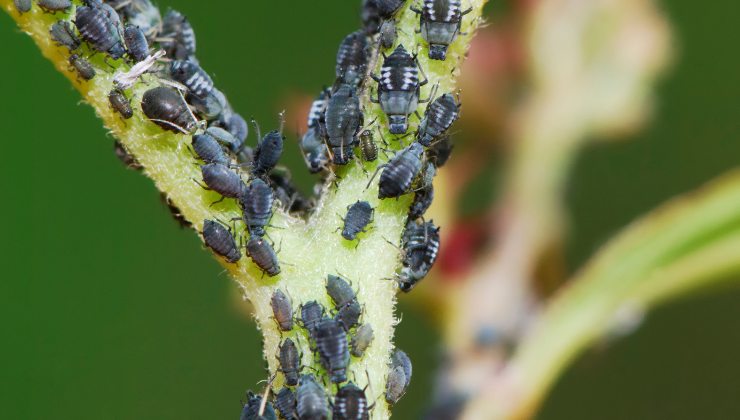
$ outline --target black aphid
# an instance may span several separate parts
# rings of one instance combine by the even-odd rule
[[[407,381],[405,375],[403,368],[400,366],[395,366],[390,369],[386,382],[385,399],[390,404],[396,404],[405,393]]]
[[[299,419],[325,420],[329,418],[329,404],[325,393],[322,387],[317,384],[313,376],[309,374],[301,376],[300,383],[296,393],[297,407],[297,411]]]
[[[417,134],[417,141],[423,145],[428,147],[435,140],[443,135],[459,117],[460,104],[455,99],[453,95],[448,93],[441,96],[428,105],[425,115],[419,126]]]
[[[329,158],[324,140],[320,136],[318,127],[309,127],[307,132],[303,136],[300,143],[300,147],[303,153],[304,159],[308,168],[310,173],[318,173],[325,169],[329,161]]]
[[[267,241],[260,237],[252,235],[247,243],[247,253],[256,265],[266,274],[271,277],[278,275],[280,272],[280,268],[276,253],[271,245]]]
[[[442,167],[448,160],[454,148],[454,145],[449,135],[443,135],[431,144],[427,150],[427,159],[431,162],[438,168]]]
[[[290,331],[293,327],[293,312],[292,303],[290,299],[281,289],[276,289],[271,298],[271,305],[274,317],[281,331]]]
[[[391,357],[391,366],[394,367],[398,366],[402,367],[405,375],[406,381],[406,386],[410,385],[410,381],[412,376],[412,365],[410,359],[406,353],[399,349],[395,349]]]
[[[408,192],[421,171],[422,163],[423,145],[415,142],[398,152],[388,163],[384,168],[380,176],[378,198],[382,198],[398,197]]]
[[[108,96],[109,102],[112,108],[121,115],[125,119],[130,119],[133,115],[133,110],[131,106],[130,102],[123,92],[119,90],[114,88],[109,92]]]
[[[114,1],[107,1],[113,8],[117,10],[120,16],[124,18],[130,24],[138,27],[151,39],[162,23],[162,19],[158,7],[154,6],[150,0],[116,0]]]
[[[360,85],[366,73],[369,59],[369,47],[366,35],[361,30],[352,33],[345,37],[340,44],[337,54],[336,61],[336,76],[338,84],[348,84],[356,88]]]
[[[285,377],[285,383],[290,386],[294,386],[298,384],[298,373],[300,365],[300,357],[296,346],[292,339],[288,338],[279,346],[279,354],[280,370]]]
[[[208,188],[217,192],[225,198],[240,198],[245,190],[245,185],[238,173],[232,170],[228,166],[217,163],[209,163],[202,166],[201,167],[203,181]]]
[[[312,334],[315,330],[320,321],[324,318],[324,309],[317,301],[311,301],[301,305],[301,322],[304,328],[308,330]]]
[[[367,201],[358,201],[348,207],[347,215],[344,219],[344,225],[341,233],[343,238],[347,240],[352,240],[356,239],[358,234],[365,231],[366,226],[373,220],[374,210]]]
[[[425,188],[423,188],[415,192],[414,199],[410,207],[408,215],[409,220],[414,220],[419,218],[423,216],[431,205],[433,201],[434,197],[434,189],[433,185],[430,185]]]
[[[60,20],[53,24],[50,29],[50,35],[56,44],[67,47],[70,53],[80,47],[80,40],[77,36],[71,23],[65,20]]]
[[[121,36],[122,30],[120,19],[116,11],[107,4],[103,3],[99,0],[86,0],[86,5],[77,7],[76,9],[74,22],[82,38],[89,43],[92,49],[109,54],[114,59],[121,58],[125,52]]]
[[[230,263],[236,263],[241,257],[241,253],[237,246],[231,231],[216,221],[205,219],[203,225],[203,237],[206,245],[210,248],[217,254],[223,257]]]
[[[76,54],[72,54],[69,58],[68,61],[71,66],[83,80],[90,80],[95,77],[96,73],[95,68],[85,59]]]
[[[277,418],[276,414],[272,405],[269,401],[265,402],[264,409],[262,405],[262,395],[256,395],[250,391],[247,394],[248,401],[243,408],[240,416],[240,420],[276,420]]]
[[[221,145],[207,132],[202,134],[197,134],[192,136],[192,144],[193,150],[199,159],[207,163],[214,163],[224,165],[229,165],[229,158]]]
[[[166,56],[171,59],[180,60],[188,59],[194,55],[196,50],[196,43],[194,30],[186,17],[176,10],[169,10],[165,15],[162,22],[162,29],[157,39],[160,43],[160,45],[166,52]]]
[[[139,62],[143,60],[148,56],[149,46],[147,39],[143,31],[138,27],[127,23],[124,30],[124,38],[126,49],[128,54],[135,62]]]
[[[273,190],[266,182],[259,178],[253,178],[249,183],[243,193],[239,198],[239,201],[243,214],[244,221],[249,231],[251,236],[264,236],[265,232],[264,229],[272,216]]]
[[[362,308],[360,304],[355,300],[347,303],[338,308],[338,311],[334,319],[337,320],[345,331],[348,331],[355,326],[358,322],[362,312]]]
[[[427,275],[437,258],[438,254],[440,238],[439,235],[439,228],[434,225],[432,221],[419,223],[411,219],[407,224],[402,236],[402,242],[401,247],[403,251],[402,267],[399,276],[399,286],[402,291],[408,292],[421,280]]]
[[[363,160],[368,162],[375,161],[378,156],[378,149],[376,144],[374,138],[372,131],[368,129],[361,132],[359,136],[360,147],[361,153]]]
[[[150,120],[164,129],[177,133],[188,133],[193,131],[197,123],[190,111],[181,94],[173,88],[162,86],[158,86],[145,92],[142,99],[141,106],[144,113]]]
[[[472,7],[462,12],[461,5],[461,0],[424,0],[422,10],[415,9],[412,5],[411,10],[420,14],[420,26],[419,30],[422,36],[429,44],[429,58],[437,60],[445,60],[448,47],[455,39],[461,28],[462,17],[466,14],[472,11]]]
[[[135,170],[139,170],[143,169],[143,167],[134,156],[129,153],[121,143],[117,139],[114,142],[114,152],[117,158],[129,169]]]
[[[340,165],[346,164],[354,157],[353,148],[357,142],[357,135],[363,123],[363,116],[360,106],[359,99],[354,88],[348,84],[344,84],[330,97],[326,112],[326,127],[328,138],[328,144],[331,148],[334,163]]]
[[[290,420],[297,419],[296,404],[296,395],[290,388],[284,387],[274,396],[274,404],[278,411],[281,417]]]
[[[162,203],[166,206],[169,212],[172,217],[178,224],[182,228],[188,228],[192,227],[192,223],[187,220],[182,213],[182,212],[169,198],[165,193],[160,193],[160,199]]]
[[[397,31],[396,24],[394,19],[390,19],[384,21],[381,25],[379,30],[380,36],[379,35],[380,44],[383,49],[388,49],[392,47],[395,43],[397,36]]]
[[[351,340],[350,345],[350,350],[352,355],[356,357],[362,357],[364,353],[369,346],[372,342],[374,338],[374,333],[371,324],[361,324],[356,330],[354,335]]]
[[[71,0],[37,0],[39,7],[46,12],[50,13],[62,11],[66,11],[72,7],[72,3]]]
[[[370,407],[364,391],[351,382],[339,388],[335,396],[333,406],[333,420],[365,420],[369,419],[369,413]]]
[[[290,172],[286,170],[274,171],[269,175],[269,180],[270,184],[273,189],[275,196],[281,203],[284,209],[291,213],[298,212],[298,213],[307,211],[311,209],[313,205],[312,201],[305,197],[297,188],[291,179]]]
[[[207,128],[205,133],[214,139],[218,143],[230,150],[232,153],[236,153],[239,149],[241,144],[239,140],[228,131],[220,127],[212,126]]]
[[[406,51],[403,45],[399,45],[390,56],[385,57],[381,70],[380,76],[372,75],[373,79],[378,82],[378,98],[370,98],[375,102],[379,102],[382,109],[389,119],[389,131],[393,134],[404,134],[408,129],[408,116],[415,111],[419,103],[420,87],[426,84],[427,79],[420,81],[419,76],[420,71],[416,58]]]
[[[32,4],[31,0],[14,0],[14,4],[17,11],[22,14],[27,12],[31,10]]]
[[[347,334],[341,323],[335,319],[325,318],[319,322],[313,335],[322,366],[326,369],[332,383],[340,383],[346,381],[346,369],[349,362],[349,355],[347,338]]]
[[[356,296],[355,292],[347,281],[340,277],[330,274],[327,278],[326,290],[337,308],[347,304],[355,300]]]
[[[210,92],[201,97],[189,92],[186,96],[187,101],[193,108],[196,114],[209,121],[215,120],[222,116],[229,106],[224,94],[215,88],[211,88]]]
[[[175,60],[170,63],[170,74],[174,80],[186,86],[189,94],[199,98],[204,98],[213,90],[214,86],[213,82],[209,75],[195,62],[188,60]]]
[[[433,180],[436,175],[436,169],[435,165],[431,162],[427,161],[422,172],[422,175],[419,180],[417,184],[419,189],[425,189],[429,188],[433,186]]]
[[[239,144],[243,144],[248,136],[248,125],[242,116],[237,113],[232,112],[227,119],[224,126],[228,132],[232,134],[237,140]]]
[[[254,154],[254,162],[252,172],[255,176],[263,176],[270,172],[278,162],[282,154],[284,141],[285,138],[280,131],[274,130],[267,133],[258,144]]]

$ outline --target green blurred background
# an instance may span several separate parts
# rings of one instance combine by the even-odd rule
[[[20,34],[9,16],[0,13],[0,44],[3,48],[0,76],[0,118],[4,155],[0,178],[4,199],[0,214],[5,226],[0,244],[0,419],[236,419],[244,391],[265,378],[259,336],[234,297],[234,286],[191,231],[181,229],[169,216],[150,180],[124,169],[112,154],[112,143],[88,106],[78,106],[79,96],[39,53],[29,38]],[[737,53],[739,1],[722,1],[709,4],[676,0],[662,4],[674,25],[680,55],[673,70],[659,88],[659,104],[653,124],[629,141],[594,145],[580,157],[568,194],[573,223],[567,255],[573,270],[624,224],[674,195],[696,187],[737,164],[740,154],[740,57]],[[653,419],[740,418],[740,327],[740,288],[728,288],[691,297],[655,311],[635,335],[584,355],[559,382],[541,412],[540,419]],[[237,110],[270,125],[291,95],[314,92],[331,81],[336,44],[357,26],[359,1],[285,2],[278,18],[273,2],[209,2],[205,7],[194,0],[172,0],[159,5],[176,7],[190,17],[198,35],[198,56]],[[433,327],[402,302],[403,322],[397,332],[397,342],[415,362],[412,388],[395,410],[398,418],[418,418],[430,393],[438,349]],[[288,159],[298,165],[297,148],[291,148]]]

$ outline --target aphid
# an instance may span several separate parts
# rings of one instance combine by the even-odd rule
[[[327,278],[326,290],[337,308],[345,305],[355,300],[356,296],[355,292],[349,283],[341,277],[329,274]]]
[[[276,289],[271,298],[271,305],[274,317],[279,327],[283,331],[290,331],[293,327],[293,312],[292,303],[289,297],[280,289]]]
[[[269,401],[265,401],[263,407],[263,396],[254,394],[250,390],[247,394],[248,401],[243,408],[240,416],[240,420],[276,420],[277,418],[276,414],[272,405]]]
[[[334,163],[340,165],[347,164],[353,157],[353,148],[357,141],[357,135],[363,123],[363,115],[360,109],[360,103],[354,88],[348,84],[344,84],[330,97],[326,112],[326,127],[328,138],[328,144],[331,148]]]
[[[384,49],[388,49],[392,47],[395,43],[397,36],[397,31],[396,24],[394,19],[388,19],[381,24],[379,32],[380,34],[379,38],[381,47]]]
[[[376,144],[374,138],[372,131],[368,129],[361,132],[359,136],[360,148],[362,157],[364,161],[370,162],[376,160],[378,156],[378,149]]]
[[[408,129],[408,116],[415,111],[419,103],[420,87],[426,84],[428,80],[419,81],[419,74],[420,70],[416,58],[407,52],[403,45],[399,45],[390,56],[384,58],[380,76],[372,75],[373,79],[378,82],[378,98],[370,98],[374,102],[379,102],[382,109],[389,119],[389,131],[393,134],[404,134]]]
[[[113,8],[117,10],[120,16],[124,17],[129,24],[138,27],[150,38],[162,24],[162,19],[158,7],[154,6],[149,0],[117,0],[115,1],[107,1]]]
[[[425,188],[423,188],[415,192],[414,199],[410,207],[408,215],[409,220],[414,220],[419,218],[423,216],[431,205],[433,201],[434,195],[434,189],[433,185],[430,185]]]
[[[205,219],[203,225],[203,230],[202,234],[206,245],[210,248],[217,254],[223,257],[227,261],[231,263],[235,263],[241,258],[241,254],[233,236],[229,230],[217,221]]]
[[[303,327],[311,333],[315,330],[319,323],[324,317],[324,309],[317,301],[311,301],[301,305],[301,320]]]
[[[428,147],[436,139],[443,135],[459,117],[459,113],[460,105],[450,93],[441,96],[428,105],[425,115],[419,126],[417,134],[417,141],[423,145]]]
[[[136,170],[140,170],[144,167],[139,163],[135,157],[128,152],[120,141],[116,140],[114,142],[114,152],[117,158],[129,169]]]
[[[158,86],[145,92],[142,99],[141,106],[144,113],[150,120],[164,129],[177,133],[189,133],[193,131],[197,123],[180,93],[172,88],[162,86]]]
[[[14,4],[16,8],[17,11],[22,14],[23,13],[30,11],[32,4],[31,0],[14,0]]]
[[[312,375],[308,374],[301,376],[299,386],[296,393],[297,407],[297,411],[299,419],[325,420],[329,418],[329,406],[327,397],[322,387],[318,385]]]
[[[239,149],[239,142],[230,132],[220,127],[212,126],[207,128],[205,133],[215,140],[219,144],[233,152]]]
[[[252,164],[254,160],[254,151],[250,146],[242,145],[240,149],[236,154],[236,158],[238,163],[242,166],[247,166]]]
[[[354,335],[351,340],[350,345],[350,350],[352,355],[356,357],[362,357],[364,353],[369,346],[372,342],[374,338],[374,333],[371,324],[364,324],[359,326],[356,330]]]
[[[436,168],[432,162],[427,161],[418,184],[418,189],[426,189],[433,186],[433,180],[436,175]]]
[[[189,60],[178,60],[170,62],[170,74],[174,80],[182,84],[188,88],[188,93],[198,98],[204,98],[213,90],[214,86],[213,82],[209,75],[196,63]]]
[[[133,115],[133,111],[131,107],[130,101],[128,100],[123,92],[115,88],[109,92],[108,96],[109,102],[112,108],[117,112],[125,119],[130,119]]]
[[[326,369],[332,383],[340,383],[346,381],[346,369],[349,362],[349,355],[347,337],[346,332],[339,321],[329,318],[324,318],[318,324],[313,335],[322,366]]]
[[[348,207],[347,215],[344,219],[344,226],[341,233],[343,238],[347,240],[352,240],[356,239],[358,234],[365,231],[366,226],[373,220],[374,210],[367,201],[358,201]]]
[[[95,68],[86,60],[82,58],[76,54],[72,54],[68,60],[71,66],[75,69],[77,73],[82,79],[87,80],[91,80],[96,74]]]
[[[363,79],[367,70],[369,58],[369,47],[366,35],[360,30],[347,35],[340,44],[337,54],[335,71],[338,84],[348,84],[354,87],[358,87]]]
[[[298,373],[300,361],[299,353],[295,344],[289,337],[279,346],[279,356],[280,370],[285,377],[286,384],[290,386],[294,386],[298,384]]]
[[[65,20],[60,20],[53,24],[50,29],[50,35],[56,44],[67,47],[70,53],[80,47],[80,41],[75,32],[70,22]]]
[[[124,30],[124,39],[127,51],[130,57],[133,58],[134,62],[141,62],[148,56],[149,48],[147,39],[143,31],[138,27],[127,23]]]
[[[345,331],[348,331],[355,326],[358,322],[362,312],[362,308],[359,303],[355,300],[354,300],[342,306],[337,308],[339,309],[334,319],[337,320]]]
[[[204,119],[211,121],[215,120],[221,116],[228,105],[223,94],[215,88],[212,88],[205,96],[201,97],[191,93],[187,94],[186,98],[188,102],[193,108],[195,113],[196,113]]]
[[[193,56],[196,51],[196,42],[194,30],[186,17],[176,10],[168,10],[162,22],[162,29],[157,39],[162,47],[166,52],[167,57],[177,60],[184,60]]]
[[[318,127],[309,127],[307,132],[303,136],[300,143],[300,147],[303,153],[304,159],[308,168],[310,173],[318,173],[325,169],[329,161],[326,145],[320,135]]]
[[[385,20],[390,19],[403,4],[405,0],[364,0],[361,15],[365,30],[368,35],[373,35],[378,33],[382,21]]]
[[[427,275],[437,258],[439,247],[439,228],[434,225],[431,221],[420,224],[413,220],[409,220],[402,235],[402,245],[403,255],[402,266],[398,280],[400,289],[405,292],[409,292],[415,285]]]
[[[243,193],[239,198],[239,201],[243,214],[244,221],[251,235],[261,237],[265,234],[264,229],[272,216],[273,190],[266,182],[259,178],[254,178],[249,183]]]
[[[229,165],[229,159],[223,148],[208,132],[201,134],[192,135],[192,146],[194,151],[198,158],[208,164],[212,163],[224,165]]]
[[[183,215],[180,209],[176,206],[173,203],[165,193],[161,193],[160,198],[161,202],[166,206],[172,217],[179,225],[182,228],[188,228],[192,227],[192,223],[189,222]]]
[[[255,176],[262,176],[270,172],[278,162],[282,154],[284,141],[285,137],[283,136],[281,131],[274,130],[267,133],[258,144],[254,154],[254,162],[252,172]]]
[[[461,0],[424,0],[422,10],[418,10],[412,6],[410,9],[420,15],[420,26],[419,30],[422,36],[429,44],[429,58],[437,60],[445,60],[448,47],[455,39],[461,29],[462,17],[466,14],[472,11],[472,7],[462,12],[461,7]]]
[[[391,369],[386,380],[385,400],[390,404],[396,404],[405,393],[407,380],[402,366],[396,366],[391,368]]]
[[[402,367],[406,381],[405,385],[409,386],[412,375],[412,365],[410,359],[406,353],[399,349],[395,349],[391,357],[391,366],[394,367],[398,366]]]
[[[225,125],[226,130],[230,133],[237,139],[238,143],[243,145],[248,135],[248,125],[242,116],[237,113],[231,113],[226,122]]]
[[[438,168],[444,166],[453,151],[454,145],[449,135],[443,135],[430,145],[427,150],[427,158]]]
[[[269,175],[269,182],[274,191],[277,198],[289,212],[301,212],[309,210],[313,205],[297,188],[291,180],[290,173],[287,169],[279,171],[275,171]]]
[[[84,6],[80,6],[76,8],[74,23],[83,39],[88,42],[94,50],[106,53],[116,60],[124,55],[125,51],[121,37],[122,32],[120,19],[117,13],[113,8],[99,0],[87,0]]]
[[[287,419],[291,420],[297,418],[296,405],[296,397],[294,392],[290,388],[284,387],[274,396],[274,404],[280,414],[281,417]]]
[[[37,0],[39,7],[44,11],[48,13],[52,13],[62,11],[66,11],[72,7],[71,0]]]
[[[251,236],[247,244],[247,253],[253,261],[260,269],[271,277],[278,275],[280,272],[280,268],[276,253],[270,244],[262,238],[258,236]]]
[[[408,192],[421,171],[422,163],[423,145],[415,142],[398,152],[388,163],[384,168],[380,176],[378,198],[382,198],[398,197]]]
[[[215,191],[222,195],[222,199],[227,198],[236,198],[241,197],[246,187],[239,174],[232,170],[228,166],[218,163],[209,163],[202,166],[201,167],[203,181],[208,189]]]
[[[313,101],[308,115],[307,122],[307,127],[318,127],[321,121],[324,117],[328,102],[328,99],[326,90],[322,90],[318,97]]]
[[[370,408],[364,391],[351,382],[339,388],[335,396],[333,406],[333,420],[364,420],[369,419],[369,412]]]
[[[382,19],[387,19],[393,16],[405,2],[404,0],[376,0],[378,11]]]

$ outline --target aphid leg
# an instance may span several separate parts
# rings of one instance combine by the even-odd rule
[[[424,80],[419,82],[419,86],[423,86],[427,84],[428,83],[428,79],[421,65],[418,60],[418,58],[415,54],[414,58],[414,62],[415,61],[419,70],[419,71],[424,78]]]
[[[387,164],[383,164],[378,166],[369,181],[365,189],[366,190],[369,188],[372,182],[377,175],[381,168],[383,168],[387,166]]]
[[[178,125],[173,123],[169,121],[163,120],[162,119],[150,118],[151,121],[156,122],[160,122],[164,124],[172,127],[179,131],[183,134],[190,134],[188,131]]]
[[[226,197],[224,196],[222,196],[219,200],[212,202],[209,207],[211,207],[215,205],[224,201]]]
[[[198,179],[192,178],[193,181],[202,188],[207,191],[211,191],[211,188],[197,180]]]

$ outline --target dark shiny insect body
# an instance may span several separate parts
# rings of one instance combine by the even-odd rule
[[[81,78],[85,80],[90,80],[95,77],[96,73],[95,69],[88,61],[81,57],[76,54],[72,54],[68,60],[70,64]]]
[[[461,0],[424,0],[422,10],[411,8],[414,12],[420,14],[420,26],[419,30],[422,36],[429,44],[429,58],[437,60],[445,60],[448,47],[455,39],[461,28],[462,17],[473,9],[461,10]]]
[[[280,414],[281,417],[290,420],[297,418],[296,405],[296,395],[290,388],[284,387],[274,396],[274,404]]]
[[[282,154],[284,142],[284,137],[281,132],[277,130],[274,130],[267,133],[258,144],[254,156],[254,162],[252,172],[255,176],[263,176],[269,173],[275,166],[278,162]]]
[[[300,362],[300,357],[296,346],[292,339],[288,338],[279,346],[279,354],[280,370],[285,377],[285,383],[290,386],[294,386],[298,384],[298,374]]]
[[[363,130],[359,137],[360,147],[362,157],[364,161],[371,162],[376,160],[378,156],[378,149],[376,144],[374,138],[372,131],[368,129],[368,130]]]
[[[277,418],[276,414],[272,405],[269,401],[265,403],[264,409],[262,406],[262,395],[256,395],[250,391],[247,395],[248,401],[243,408],[240,416],[240,420],[276,420]]]
[[[139,62],[143,60],[148,56],[149,50],[149,45],[146,37],[143,31],[138,27],[133,25],[127,24],[124,29],[124,38],[126,49],[128,54],[135,62]]]
[[[362,357],[369,346],[372,342],[374,338],[374,333],[371,324],[362,324],[357,328],[353,337],[351,338],[350,347],[351,354],[356,357]]]
[[[196,51],[196,42],[194,30],[186,17],[176,10],[169,10],[165,15],[162,22],[162,29],[158,37],[161,46],[166,52],[166,57],[176,60],[184,60],[193,56]]]
[[[322,387],[318,385],[312,375],[303,375],[300,379],[300,384],[296,392],[297,410],[299,419],[324,420],[329,418],[329,406],[327,397]]]
[[[367,71],[369,56],[369,47],[366,35],[361,30],[352,33],[345,37],[340,44],[337,54],[335,71],[338,84],[348,84],[356,88],[360,85]]]
[[[214,139],[208,132],[201,134],[192,135],[192,144],[193,150],[199,159],[208,164],[213,163],[228,166],[230,161],[221,144]]]
[[[379,183],[379,192],[378,197],[382,199],[385,198],[398,197],[408,192],[421,171],[422,163],[423,148],[421,144],[414,142],[406,148],[401,150],[390,160],[381,173]]]
[[[65,20],[60,20],[53,24],[50,29],[50,34],[55,43],[61,46],[65,46],[71,52],[79,48],[80,44],[80,40],[77,36],[75,31],[70,22]]]
[[[303,327],[309,331],[312,335],[319,323],[324,317],[324,309],[317,301],[311,301],[301,305],[301,320]]]
[[[14,4],[17,11],[22,14],[27,12],[31,10],[32,4],[31,0],[14,0]]]
[[[326,168],[329,161],[326,145],[321,137],[319,133],[319,128],[313,126],[308,128],[308,130],[303,136],[300,143],[300,147],[303,153],[304,159],[308,168],[310,173],[316,173],[320,172]]]
[[[347,281],[340,277],[330,274],[327,278],[326,290],[337,308],[347,304],[355,300],[356,296],[355,292]]]
[[[225,198],[240,198],[245,190],[245,185],[238,173],[232,170],[228,166],[217,163],[209,163],[202,166],[201,167],[203,181],[208,188],[219,193]]]
[[[143,167],[134,156],[129,153],[120,141],[116,140],[114,143],[114,152],[117,158],[129,169],[135,170],[139,170],[143,169]]]
[[[414,199],[410,207],[408,215],[409,220],[414,220],[419,218],[423,216],[431,205],[433,201],[434,197],[434,189],[433,185],[430,185],[415,192]]]
[[[407,224],[402,236],[402,242],[401,247],[403,251],[402,267],[398,279],[400,289],[405,292],[409,292],[416,284],[426,276],[437,259],[440,239],[439,234],[439,228],[434,225],[432,221],[419,223],[411,219]]]
[[[271,298],[271,306],[275,320],[276,320],[281,331],[290,331],[293,327],[293,312],[292,303],[289,297],[280,289],[276,289]]]
[[[178,60],[170,62],[170,74],[174,80],[182,84],[188,88],[188,93],[199,98],[204,98],[213,90],[214,86],[213,82],[209,75],[196,63],[189,60]]]
[[[349,353],[348,348],[347,335],[345,330],[339,321],[329,318],[325,318],[319,322],[313,335],[322,366],[326,369],[332,383],[340,383],[346,381],[346,371],[349,360]]]
[[[72,6],[71,0],[37,0],[39,7],[44,11],[48,13],[52,13],[61,11],[65,11],[69,10]]]
[[[203,237],[206,245],[210,248],[217,254],[223,257],[227,261],[231,263],[236,263],[241,257],[241,253],[238,248],[231,232],[219,222],[206,219],[203,224]]]
[[[276,253],[271,245],[267,241],[260,237],[256,236],[251,236],[247,243],[247,253],[256,265],[266,274],[271,277],[278,275],[280,272],[280,268]]]
[[[133,115],[133,110],[131,107],[130,101],[128,99],[122,91],[115,88],[109,92],[108,96],[109,102],[112,108],[117,112],[125,119],[130,119]]]
[[[355,90],[351,85],[344,84],[330,97],[326,112],[326,127],[328,138],[328,144],[331,148],[334,163],[340,165],[347,164],[354,156],[353,148],[357,142],[357,135],[363,123],[363,115],[360,108],[360,103]]]
[[[99,0],[87,0],[86,5],[77,7],[76,9],[74,22],[82,38],[90,44],[91,48],[97,51],[106,53],[115,59],[121,58],[125,52],[121,36],[122,30],[120,19],[117,12],[107,4],[103,3]]]
[[[407,381],[405,375],[403,368],[400,366],[391,367],[386,382],[385,400],[390,404],[396,404],[405,393]]]
[[[351,382],[339,388],[334,398],[333,409],[333,420],[364,420],[369,419],[369,411],[370,409],[367,398],[363,389],[361,389]]]
[[[425,115],[420,124],[417,134],[417,141],[427,147],[436,139],[441,137],[452,125],[459,117],[459,113],[460,105],[450,93],[441,96],[428,105]]]
[[[243,213],[244,221],[251,235],[262,237],[265,233],[264,229],[272,216],[273,190],[266,182],[259,178],[254,178],[249,183],[243,193],[239,198],[240,205]]]
[[[341,233],[343,238],[347,240],[352,240],[356,239],[358,234],[365,231],[366,226],[373,220],[374,210],[367,201],[358,201],[348,207],[347,215],[344,219],[344,226]]]
[[[354,300],[339,307],[334,319],[337,320],[345,331],[348,331],[355,326],[358,322],[362,312],[362,308],[360,304],[355,300]]]
[[[392,47],[395,43],[397,36],[397,31],[396,24],[394,19],[388,19],[383,22],[380,27],[379,34],[380,45],[384,49],[388,49]]]
[[[159,86],[148,90],[144,94],[142,98],[141,106],[144,113],[150,120],[164,129],[177,133],[188,133],[193,131],[197,123],[190,111],[181,94],[173,88],[163,86]]]
[[[438,168],[444,166],[453,151],[454,145],[449,135],[443,135],[431,144],[427,150],[427,156],[430,162],[431,162]]]
[[[385,57],[381,70],[380,76],[372,75],[373,79],[378,82],[378,97],[372,100],[380,103],[382,110],[389,118],[389,131],[393,134],[404,134],[408,129],[408,116],[415,111],[419,103],[420,87],[426,84],[427,80],[419,80],[420,72],[416,58],[407,52],[403,45],[399,45],[390,56]]]

